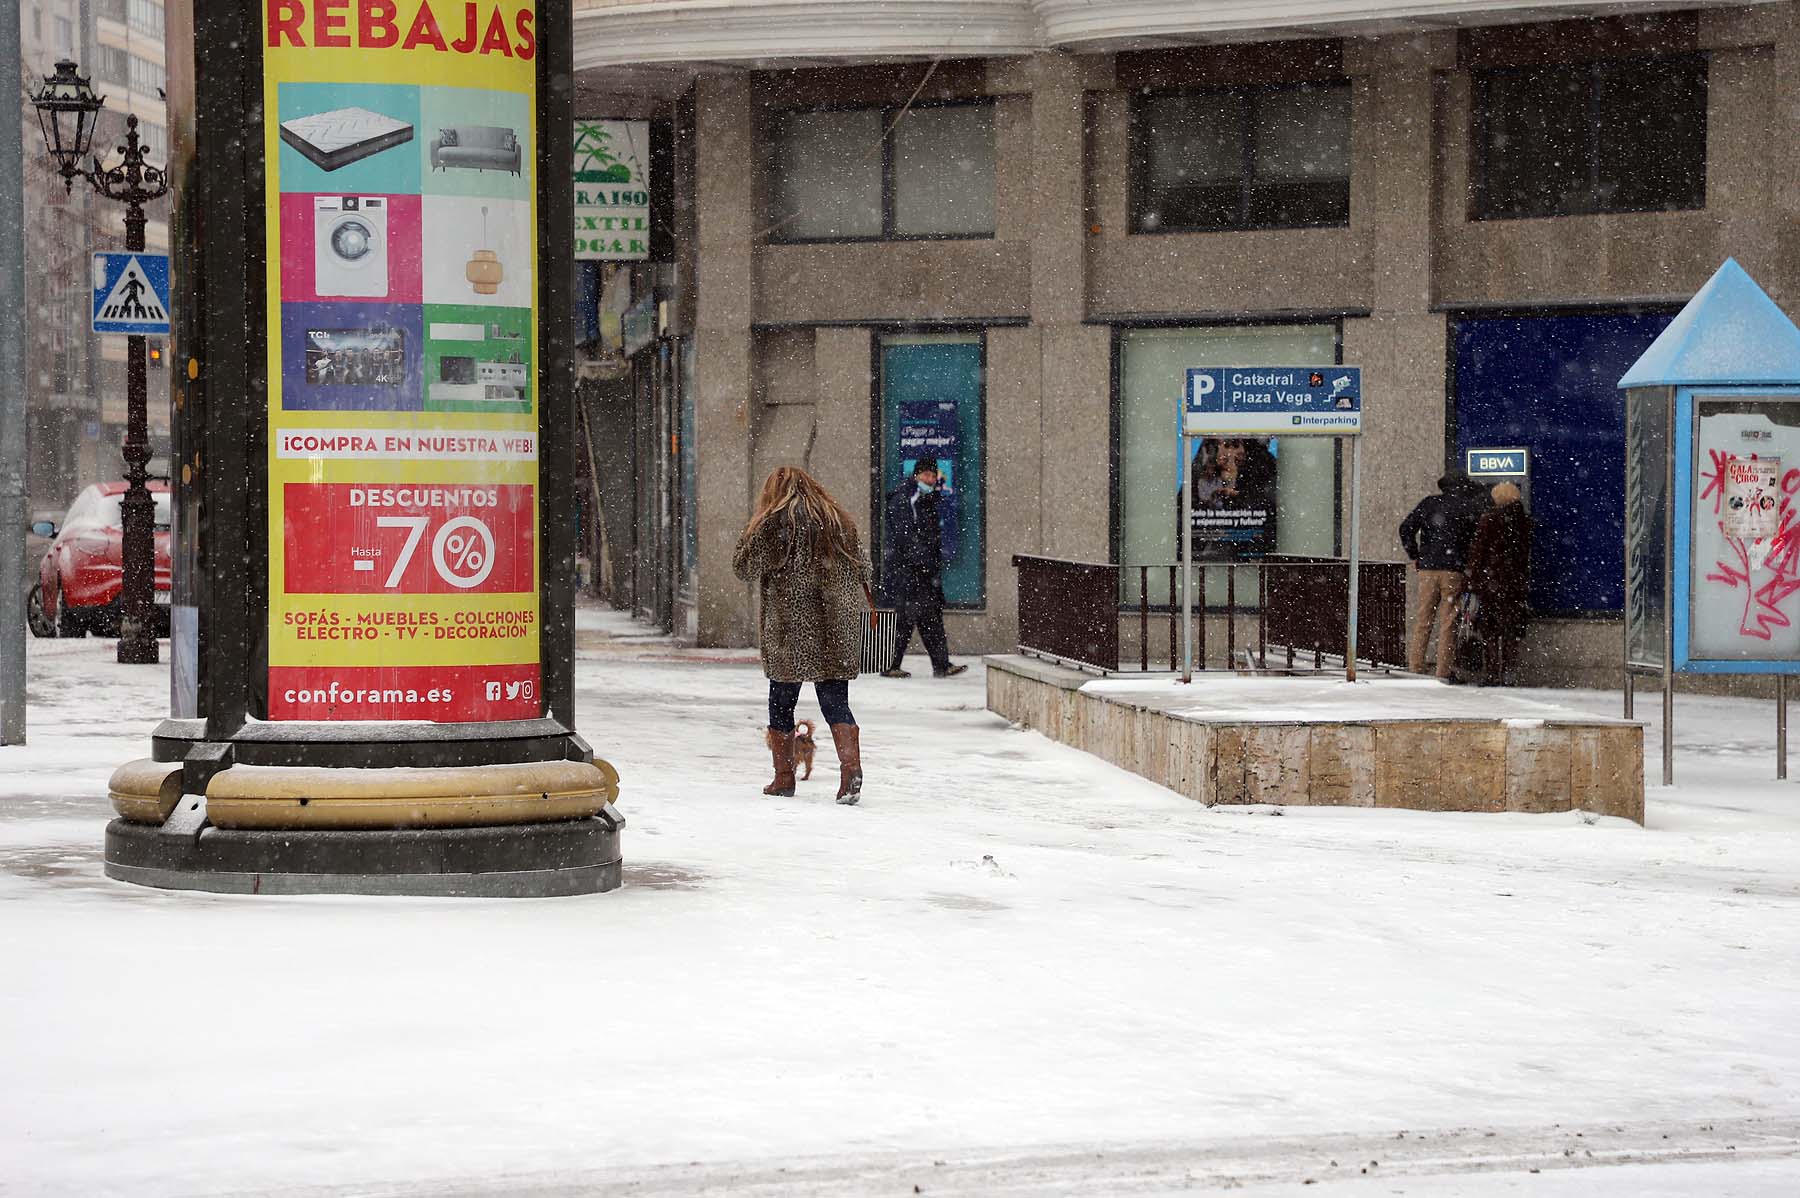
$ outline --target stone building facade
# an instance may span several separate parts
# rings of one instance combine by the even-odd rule
[[[746,644],[755,636],[751,596],[730,574],[730,553],[758,482],[775,464],[801,462],[871,520],[902,467],[897,431],[923,398],[948,394],[964,521],[948,628],[958,651],[1004,650],[1015,641],[1014,553],[1146,565],[1173,559],[1179,366],[1333,361],[1363,366],[1367,399],[1363,555],[1397,558],[1400,518],[1472,444],[1530,447],[1539,534],[1534,676],[1599,681],[1617,673],[1622,420],[1612,381],[1724,258],[1734,256],[1791,312],[1800,296],[1800,5],[1536,5],[1527,22],[1509,5],[991,4],[577,5],[583,115],[651,117],[672,139],[675,248],[658,297],[679,370],[669,427],[687,430],[694,465],[666,507],[684,594],[673,623],[705,644]],[[1327,555],[1343,549],[1349,510],[1343,462],[1322,443],[1278,443],[1281,549]]]

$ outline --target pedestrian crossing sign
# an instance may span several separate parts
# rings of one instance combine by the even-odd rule
[[[167,256],[140,252],[103,252],[93,254],[92,271],[93,302],[92,328],[95,333],[118,333],[144,335],[167,335],[170,331],[170,301],[169,260]]]

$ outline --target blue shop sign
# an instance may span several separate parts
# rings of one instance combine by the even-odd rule
[[[1187,372],[1183,409],[1184,431],[1188,436],[1301,435],[1354,436],[1361,432],[1361,367],[1333,365],[1283,367],[1249,366],[1190,368]]]
[[[1465,454],[1465,471],[1471,478],[1518,479],[1527,474],[1527,450],[1522,448],[1495,449],[1489,448],[1468,449]]]

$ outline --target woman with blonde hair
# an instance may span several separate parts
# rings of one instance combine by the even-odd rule
[[[754,515],[738,540],[733,565],[738,578],[757,584],[760,600],[761,659],[769,681],[768,734],[775,776],[763,793],[791,797],[795,792],[794,713],[803,684],[812,681],[821,712],[831,731],[841,770],[836,802],[855,805],[862,790],[859,729],[848,703],[849,682],[860,672],[861,629],[865,618],[873,619],[869,564],[863,555],[854,519],[814,478],[798,467],[782,466],[772,472],[763,485]]]

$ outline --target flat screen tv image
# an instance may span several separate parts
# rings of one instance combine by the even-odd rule
[[[283,304],[282,309],[282,406],[289,410],[368,410],[415,411],[421,408],[422,321],[417,306],[340,303]]]
[[[398,329],[328,329],[308,328],[305,334],[306,345],[305,372],[307,383],[317,386],[399,387],[405,380],[405,336]]]

